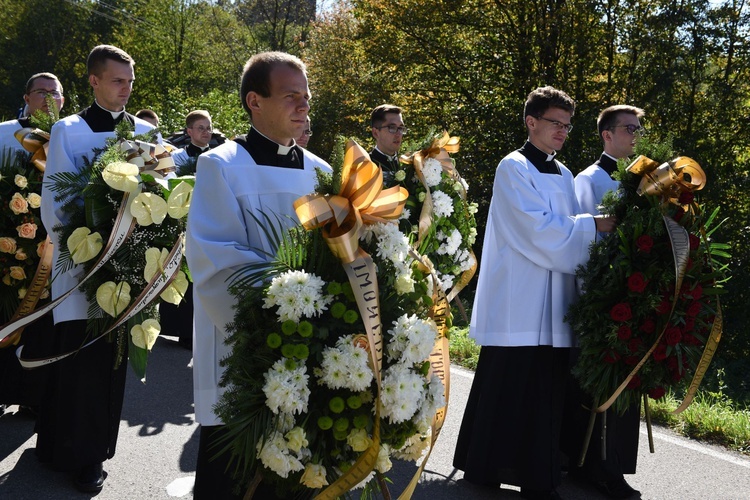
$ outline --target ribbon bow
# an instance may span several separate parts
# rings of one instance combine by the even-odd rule
[[[300,222],[308,230],[323,226],[323,235],[333,253],[344,263],[351,263],[356,259],[359,246],[360,231],[363,225],[397,219],[402,213],[408,194],[405,188],[399,186],[383,189],[383,170],[371,161],[366,151],[355,142],[350,140],[347,144],[341,175],[341,187],[337,195],[308,195],[298,198],[293,205]]]
[[[42,130],[28,127],[17,130],[14,134],[15,138],[20,142],[23,148],[32,154],[31,160],[34,165],[39,171],[44,172],[46,168],[47,150],[48,152],[50,135]]]
[[[660,165],[655,161],[641,155],[627,167],[626,171],[639,175],[643,177],[636,192],[640,195],[661,195],[673,203],[678,204],[680,193],[702,190],[706,183],[706,175],[698,163],[689,157],[678,157]]]
[[[126,161],[137,166],[141,172],[146,172],[158,179],[163,179],[167,174],[175,171],[175,165],[170,153],[160,144],[154,144],[137,140],[132,141],[124,139],[120,139],[120,148],[126,155]]]

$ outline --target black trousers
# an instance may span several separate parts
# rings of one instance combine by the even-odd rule
[[[0,404],[29,406],[38,409],[46,391],[48,376],[50,369],[46,366],[28,370],[22,368],[16,355],[17,346],[10,346],[0,350]],[[22,334],[19,344],[24,346],[23,357],[30,359],[42,358],[50,355],[53,351],[55,339],[52,314],[49,313],[26,327]]]

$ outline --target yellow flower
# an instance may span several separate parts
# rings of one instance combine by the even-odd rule
[[[139,170],[137,166],[126,162],[114,162],[107,165],[102,172],[102,179],[112,188],[120,191],[129,192],[135,191],[138,186],[140,181],[139,176]]]
[[[10,208],[15,215],[18,215],[22,213],[28,213],[28,209],[29,205],[27,201],[20,193],[16,192],[12,197],[9,203]]]
[[[149,350],[151,350],[160,332],[160,324],[154,319],[146,319],[142,324],[134,326],[130,331],[133,344],[138,347]]]
[[[308,446],[308,441],[306,437],[304,429],[299,426],[295,427],[285,435],[289,449],[297,453],[304,447]]]
[[[22,189],[27,187],[28,183],[28,182],[27,178],[22,175],[16,174],[14,180],[15,185]]]
[[[26,278],[26,274],[23,267],[19,266],[10,266],[10,277],[17,280],[22,280]]]
[[[150,193],[140,193],[133,201],[130,210],[132,215],[136,218],[139,225],[146,226],[153,224],[161,224],[165,218],[167,213],[167,204],[165,200],[156,194]]]
[[[26,199],[30,207],[35,209],[40,207],[41,203],[41,197],[39,194],[35,193],[30,193],[27,197]]]
[[[148,282],[150,282],[154,275],[158,273],[163,273],[165,263],[169,254],[168,250],[164,248],[160,249],[153,247],[146,250],[145,254],[146,262],[144,269],[144,279]]]
[[[15,253],[17,250],[17,243],[15,239],[10,237],[0,237],[0,252],[7,253]]]
[[[309,463],[305,466],[305,470],[300,480],[300,483],[309,488],[315,489],[320,488],[329,484],[326,478],[326,471],[324,465]]]
[[[190,205],[193,191],[193,187],[188,183],[183,181],[172,190],[168,199],[168,212],[170,216],[175,219],[179,219],[187,215]]]
[[[12,283],[10,275],[6,274],[7,275],[4,275],[2,279],[2,283],[8,286],[10,286]]]
[[[354,452],[362,452],[368,449],[372,443],[372,439],[367,435],[367,431],[364,429],[352,429],[352,430],[347,437],[347,442]]]
[[[166,302],[178,305],[183,299],[188,287],[188,282],[186,276],[183,271],[178,271],[176,276],[167,289],[159,296]]]
[[[67,246],[74,264],[79,264],[87,261],[95,257],[101,250],[103,245],[101,236],[98,232],[92,233],[88,227],[79,227],[71,234],[67,240]]]
[[[101,285],[96,292],[96,299],[99,306],[106,312],[113,317],[117,317],[129,304],[131,299],[130,294],[130,285],[126,282],[121,282],[118,284],[110,281]]]
[[[23,300],[25,297],[27,293],[27,289],[25,288],[19,288],[18,293],[18,298],[19,300]]]

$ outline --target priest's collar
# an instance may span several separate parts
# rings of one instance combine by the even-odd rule
[[[118,112],[112,112],[103,108],[95,102],[91,105],[80,112],[78,114],[95,133],[106,132],[113,132],[117,124],[123,120],[127,120],[131,125],[135,125],[135,118],[124,111]]]
[[[210,149],[210,145],[207,145],[202,147],[197,145],[191,141],[190,146],[191,146],[196,149],[201,151],[202,152],[208,151]]]
[[[235,141],[246,149],[257,165],[276,166],[281,167],[302,169],[304,155],[301,148],[295,143],[291,146],[283,146],[268,138],[252,126],[247,135],[236,138]]]
[[[296,145],[295,141],[291,146],[282,145],[274,141],[258,131],[255,127],[251,127],[248,137],[248,141],[251,141],[265,149],[270,153],[275,150],[276,154],[283,156],[287,155]]]
[[[605,152],[603,152],[599,159],[596,163],[611,176],[617,169],[617,159]]]
[[[392,155],[389,155],[385,153],[376,146],[373,148],[390,161],[396,161],[398,156],[398,152]]]
[[[95,99],[94,102],[94,106],[98,107],[102,110],[111,114],[113,120],[118,120],[123,113],[125,113],[125,108],[124,108],[120,111],[112,111],[101,106]]]
[[[561,175],[560,170],[555,160],[556,153],[548,154],[544,152],[535,146],[528,140],[518,151],[534,165],[540,173],[549,174]]]

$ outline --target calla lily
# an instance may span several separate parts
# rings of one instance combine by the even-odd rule
[[[138,347],[149,350],[151,350],[160,332],[160,324],[154,319],[146,319],[142,324],[134,326],[130,331],[133,344]]]
[[[161,224],[166,217],[167,213],[167,204],[165,200],[156,194],[150,193],[140,193],[133,201],[130,209],[131,213],[136,219],[139,225],[146,226],[153,224]]]
[[[168,257],[169,253],[165,248],[160,249],[153,247],[146,250],[145,254],[146,262],[144,269],[144,278],[148,283],[158,273],[163,273],[165,263]]]
[[[128,192],[132,192],[136,190],[140,182],[139,175],[139,170],[137,166],[131,163],[123,162],[114,162],[107,165],[102,172],[102,179],[112,188],[121,191]]]
[[[98,232],[92,233],[88,227],[79,227],[67,238],[67,246],[72,259],[75,264],[79,264],[87,261],[95,257],[101,251],[103,244],[101,235]]]
[[[188,287],[187,277],[183,271],[178,271],[177,274],[169,286],[160,296],[163,301],[173,304],[179,305],[184,297]]]
[[[129,304],[131,300],[130,291],[130,285],[126,282],[121,282],[118,284],[111,281],[103,283],[97,290],[96,297],[98,305],[106,312],[113,317],[117,317]]]
[[[171,192],[167,202],[169,216],[175,219],[179,219],[187,215],[192,197],[193,187],[188,183],[183,181],[174,188]]]

